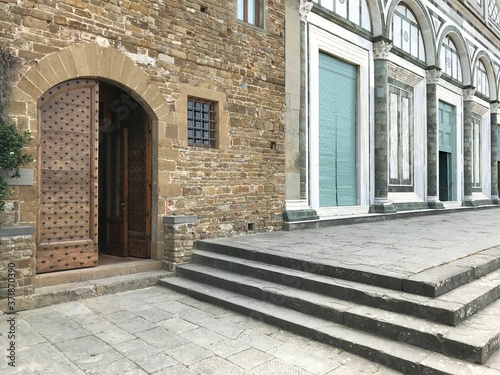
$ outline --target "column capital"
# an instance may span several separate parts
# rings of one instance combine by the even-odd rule
[[[477,89],[473,86],[468,86],[463,89],[463,100],[465,101],[469,101],[473,100],[476,90]]]
[[[374,60],[375,59],[387,59],[389,55],[389,53],[392,47],[392,41],[389,40],[384,38],[379,39],[381,40],[376,41],[373,45]]]
[[[491,102],[490,107],[491,105],[491,113],[493,113],[500,114],[500,102],[498,101],[494,102]]]
[[[315,4],[311,1],[313,0],[301,0],[300,3],[299,10],[300,20],[304,22],[307,22],[308,15],[310,12],[314,5]]]
[[[426,70],[426,83],[429,84],[438,84],[440,78],[442,74],[442,72],[440,68],[434,67],[429,68],[431,69]]]

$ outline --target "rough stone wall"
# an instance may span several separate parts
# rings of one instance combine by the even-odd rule
[[[33,294],[32,277],[35,277],[35,261],[33,256],[34,242],[34,235],[23,235],[9,236],[0,234],[0,299],[7,298],[7,293],[9,288],[9,295],[15,297],[20,296],[24,296]]]
[[[91,64],[100,67],[105,56],[86,56],[85,47],[72,55],[76,70],[65,61],[67,47],[91,44],[120,51],[146,72],[150,79],[161,92],[159,107],[168,109],[168,115],[158,121],[153,136],[158,155],[153,155],[153,165],[158,167],[157,179],[154,183],[153,194],[157,199],[158,231],[161,231],[161,216],[165,214],[193,214],[197,216],[196,231],[198,237],[215,237],[246,231],[252,222],[254,231],[275,230],[281,227],[284,196],[284,0],[267,1],[265,29],[261,29],[236,20],[235,1],[219,0],[112,0],[108,1],[86,0],[0,0],[0,43],[8,45],[21,60],[23,66],[9,111],[21,129],[29,129],[37,136],[37,104],[27,96],[37,98],[44,92],[41,88],[56,77],[76,78],[72,71],[78,71],[77,76],[86,76],[85,71],[77,66],[85,61],[89,66],[87,76],[93,76]],[[225,94],[225,102],[218,105],[228,118],[227,144],[224,149],[210,150],[188,147],[185,137],[185,96],[180,92],[183,85]],[[32,188],[22,187],[10,203],[18,209],[15,225],[37,225],[37,180]],[[59,53],[61,63],[43,67],[45,57]],[[26,78],[27,71],[44,68],[47,73]],[[29,151],[36,155],[36,141]],[[126,77],[127,82],[134,82],[132,77]]]

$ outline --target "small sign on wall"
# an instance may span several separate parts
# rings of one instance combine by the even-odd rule
[[[1,171],[1,175],[8,185],[15,186],[32,186],[34,181],[34,176],[33,169],[23,168],[19,168],[19,177],[10,177],[14,174],[12,171],[6,170]]]

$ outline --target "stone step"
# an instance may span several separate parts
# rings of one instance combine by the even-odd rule
[[[304,313],[353,328],[417,346],[443,354],[472,362],[484,363],[494,351],[498,349],[500,342],[500,301],[496,301],[487,308],[456,327],[435,323],[431,323],[422,319],[412,317],[371,307],[348,302],[316,293],[248,276],[244,277],[234,273],[197,264],[190,264],[177,267],[177,275],[197,282],[204,283],[253,298],[266,301]]]
[[[412,316],[430,321],[454,326],[462,322],[487,306],[500,297],[500,270],[495,271],[436,298],[426,297],[369,285],[361,283],[273,265],[218,253],[199,250],[194,250],[193,255],[194,262],[244,275],[250,276],[300,289],[316,292],[342,300]]]
[[[36,289],[34,295],[25,296],[16,298],[16,311],[38,308],[55,304],[89,298],[107,294],[112,294],[132,290],[149,287],[156,285],[160,279],[164,279],[173,276],[173,273],[163,270],[141,272],[130,274],[89,281],[73,282],[64,284],[41,287]]]
[[[232,309],[237,312],[252,316],[266,322],[342,349],[376,362],[404,373],[412,374],[449,375],[465,374],[470,375],[500,375],[500,371],[456,359],[449,358],[444,355],[410,345],[400,341],[395,341],[368,333],[358,331],[342,325],[267,302],[263,301],[180,277],[174,277],[162,280],[159,284],[186,294],[198,299]]]
[[[401,271],[393,271],[382,269],[378,269],[357,264],[348,265],[344,262],[329,260],[322,263],[311,261],[306,255],[288,254],[270,249],[262,250],[249,244],[234,246],[228,244],[221,240],[197,241],[197,249],[223,254],[297,270],[303,270],[320,275],[366,284],[422,296],[437,297],[472,281],[482,277],[500,268],[500,247],[495,247],[477,252],[467,257],[434,267],[415,274],[406,273]]]

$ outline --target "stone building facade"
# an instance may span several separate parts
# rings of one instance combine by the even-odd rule
[[[498,140],[498,125],[500,74],[500,3],[496,0],[436,1],[406,0],[402,1],[352,0],[286,1],[286,87],[287,102],[286,155],[286,221],[347,215],[394,212],[412,209],[440,209],[498,203],[499,167]]]
[[[13,88],[9,114],[21,130],[30,130],[34,140],[26,151],[36,156],[36,162],[21,171],[21,181],[12,180],[12,193],[2,218],[1,267],[14,260],[17,268],[30,268],[32,277],[38,273],[97,265],[100,251],[121,255],[128,245],[128,255],[177,261],[176,255],[167,256],[166,243],[176,242],[164,239],[164,226],[189,228],[189,240],[180,242],[189,248],[193,239],[281,229],[285,190],[284,100],[285,80],[284,57],[284,1],[257,2],[257,8],[251,8],[252,2],[213,0],[116,0],[104,1],[82,0],[0,0],[0,43],[5,45],[20,59],[22,66]],[[31,254],[16,242],[29,244]],[[182,225],[186,217],[193,221]]]

